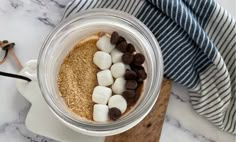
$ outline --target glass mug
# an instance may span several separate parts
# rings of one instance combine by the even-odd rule
[[[104,9],[96,9],[92,10],[88,10],[74,15],[61,22],[47,37],[40,52],[37,63],[37,77],[40,89],[46,102],[53,113],[62,123],[76,131],[87,135],[96,136],[106,136],[113,135],[124,132],[138,124],[150,111],[154,105],[159,95],[160,90],[163,77],[163,62],[160,48],[154,36],[148,28],[136,18],[126,13],[114,10]],[[138,101],[134,106],[133,110],[116,121],[112,121],[101,123],[89,121],[81,118],[77,115],[70,111],[59,94],[59,90],[57,84],[57,76],[61,65],[64,59],[76,44],[80,40],[102,31],[110,33],[116,31],[131,43],[134,44],[137,51],[143,53],[146,59],[144,65],[146,71],[148,76],[144,83],[143,91]],[[30,77],[30,73],[27,73]]]

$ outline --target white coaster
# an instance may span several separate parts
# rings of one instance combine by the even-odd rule
[[[42,95],[38,85],[37,81],[33,81],[29,83],[21,80],[17,80],[16,84],[17,88],[22,95],[29,101],[30,101],[32,105],[27,115],[25,122],[27,128],[31,131],[37,134],[42,135],[55,140],[63,142],[104,142],[104,137],[93,137],[81,134],[69,128],[59,121],[53,114],[47,105]],[[19,73],[25,75],[25,68],[28,72],[27,68],[28,68],[27,63],[24,69]]]

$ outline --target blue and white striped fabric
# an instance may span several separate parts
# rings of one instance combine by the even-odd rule
[[[210,121],[223,130],[236,134],[236,49],[236,24],[234,19],[222,8],[213,0],[73,0],[66,8],[65,14],[63,18],[66,18],[72,14],[88,9],[97,8],[107,8],[121,10],[133,15],[146,24],[156,37],[160,45],[163,54],[164,62],[164,70],[165,76],[189,88],[190,101],[193,107],[199,114],[204,116]]]

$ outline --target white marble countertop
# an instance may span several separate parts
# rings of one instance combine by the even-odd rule
[[[15,51],[22,63],[24,63],[31,59],[36,59],[41,46],[45,38],[50,31],[60,20],[62,16],[64,7],[71,0],[1,0],[0,9],[0,39],[7,39],[16,43]],[[161,137],[161,142],[235,142],[234,136],[227,133],[223,132],[216,128],[211,124],[193,111],[189,103],[187,93],[185,89],[177,84],[174,84],[171,98],[169,104]],[[54,142],[54,141],[30,132],[25,127],[24,120],[30,106],[29,102],[22,97],[17,91],[15,85],[15,80],[3,77],[0,76],[0,142]],[[218,0],[235,18],[236,16],[236,0]],[[19,71],[14,66],[10,58],[6,63],[0,66],[0,71],[6,71],[15,73]]]

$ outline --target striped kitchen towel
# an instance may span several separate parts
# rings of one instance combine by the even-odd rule
[[[73,14],[87,9],[100,8],[106,8],[120,10],[133,15],[143,22],[153,33],[157,39],[162,51],[164,62],[164,72],[165,76],[187,87],[189,91],[190,100],[194,110],[223,130],[236,134],[236,49],[236,24],[234,19],[221,7],[214,0],[75,0],[68,4],[63,19]]]

